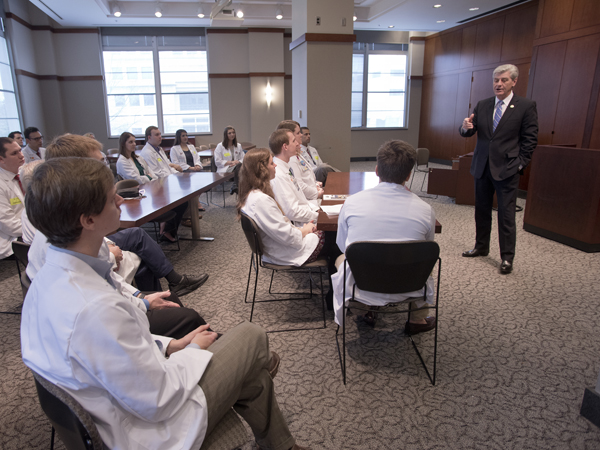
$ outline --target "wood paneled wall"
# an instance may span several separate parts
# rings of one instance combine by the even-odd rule
[[[426,41],[419,146],[429,148],[431,157],[448,160],[454,156],[470,152],[475,148],[476,138],[461,138],[457,131],[463,119],[469,115],[479,100],[492,96],[492,70],[500,64],[511,63],[519,67],[520,75],[515,90],[516,94],[537,100],[540,127],[539,144],[569,144],[584,148],[600,148],[600,13],[599,0],[540,0],[530,2],[428,37]]]
[[[460,137],[457,130],[463,119],[471,113],[478,101],[493,95],[492,84],[492,73],[494,68],[501,64],[511,63],[519,67],[520,75],[514,91],[519,95],[526,96],[538,7],[538,2],[534,1],[431,36],[426,39],[419,147],[429,148],[431,157],[441,159],[449,160],[454,156],[464,154],[473,150],[476,142],[475,138],[468,139]]]

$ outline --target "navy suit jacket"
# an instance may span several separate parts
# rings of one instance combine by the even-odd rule
[[[490,173],[495,180],[500,181],[515,175],[519,170],[519,166],[525,167],[529,164],[533,151],[537,145],[538,125],[536,103],[529,99],[513,95],[511,102],[507,107],[495,131],[493,133],[493,113],[495,105],[495,96],[481,101],[474,108],[473,129],[463,132],[461,124],[459,131],[462,136],[469,137],[477,132],[477,141],[470,172],[477,180],[483,176],[486,164],[489,160]]]

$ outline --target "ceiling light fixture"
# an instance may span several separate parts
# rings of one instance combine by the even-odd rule
[[[389,25],[388,28],[394,28],[394,25]]]
[[[443,6],[440,4],[437,4],[433,5],[433,8],[440,8]]]
[[[162,16],[162,10],[158,2],[155,9],[155,15],[157,18],[161,18]]]
[[[446,21],[444,20],[438,20],[437,23],[443,23]]]
[[[115,17],[121,17],[121,11],[119,5],[115,3],[115,4],[112,9],[112,12]]]
[[[238,10],[236,14],[237,17],[241,19],[242,18],[244,17],[244,12],[242,10]]]
[[[278,8],[276,12],[276,16],[275,16],[277,20],[282,20],[283,16],[281,8]]]
[[[198,7],[197,16],[200,18],[204,18],[205,16],[205,14],[204,14],[202,6],[201,5]]]
[[[474,8],[469,8],[469,11],[476,11],[480,9],[477,7],[472,7]]]

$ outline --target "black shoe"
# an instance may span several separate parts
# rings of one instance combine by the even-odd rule
[[[425,317],[426,324],[418,324],[412,323],[407,321],[405,327],[405,334],[409,335],[413,335],[429,331],[435,328],[436,322],[437,321],[436,317]]]
[[[209,276],[208,274],[203,274],[197,279],[190,278],[184,274],[180,283],[174,284],[169,283],[169,290],[173,293],[177,294],[178,297],[181,297],[190,293],[197,289],[204,284],[207,280]]]
[[[512,262],[506,261],[508,260],[503,260],[500,267],[500,273],[503,274],[510,274],[513,270],[513,266]]]
[[[470,257],[487,256],[489,253],[489,249],[482,249],[474,248],[474,249],[467,251],[463,252],[462,255],[464,257]]]
[[[233,185],[230,190],[230,195],[237,194],[238,194],[238,187],[237,185]]]

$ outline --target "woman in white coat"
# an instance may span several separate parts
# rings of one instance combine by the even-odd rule
[[[174,145],[170,151],[170,158],[172,163],[180,165],[184,172],[198,172],[203,170],[198,154],[194,146],[188,143],[188,135],[185,129],[177,129]]]
[[[237,207],[239,212],[243,212],[256,222],[264,248],[263,261],[275,264],[299,266],[305,263],[315,261],[323,249],[324,241],[324,232],[316,230],[316,225],[310,222],[301,227],[295,227],[288,218],[284,216],[274,197],[270,182],[275,176],[275,166],[270,150],[263,148],[257,148],[249,151],[245,156],[240,175],[239,198]]]
[[[151,170],[145,160],[135,154],[136,144],[135,136],[127,131],[121,134],[119,141],[119,151],[120,155],[117,161],[117,174],[121,176],[124,179],[134,179],[140,184],[144,184],[152,180],[157,178]]]
[[[218,174],[219,173],[234,172],[234,184],[230,191],[231,195],[238,192],[238,176],[244,157],[244,152],[241,146],[237,141],[236,130],[231,126],[227,126],[224,130],[223,141],[218,144],[214,152],[214,159]]]

